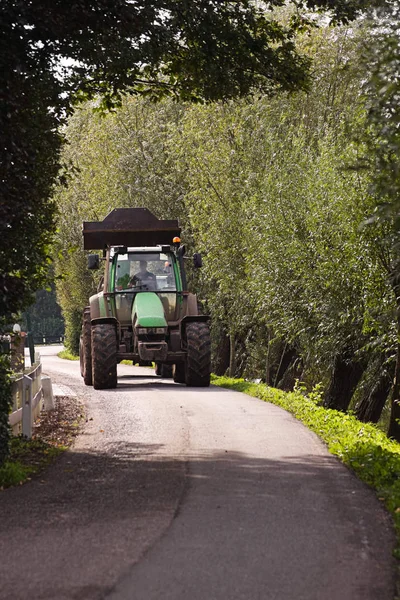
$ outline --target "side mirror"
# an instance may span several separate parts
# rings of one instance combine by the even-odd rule
[[[193,262],[194,268],[201,268],[203,265],[202,261],[202,257],[200,253],[194,253],[193,258]]]
[[[99,269],[100,263],[100,259],[98,254],[92,254],[88,255],[88,269],[92,270]]]

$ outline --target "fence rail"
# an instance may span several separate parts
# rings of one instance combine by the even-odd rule
[[[40,335],[34,334],[36,335],[32,335],[32,337],[34,344],[46,345],[57,344],[63,344],[64,340],[64,335],[59,336],[49,335]],[[25,347],[28,347],[28,340],[26,340],[25,345]]]
[[[16,375],[12,382],[12,398],[13,402],[12,411],[9,416],[9,422],[14,435],[22,434],[30,439],[32,436],[32,427],[35,419],[39,416],[42,406],[42,401],[43,395],[41,379],[42,367],[39,354],[35,355],[35,363],[22,374]]]

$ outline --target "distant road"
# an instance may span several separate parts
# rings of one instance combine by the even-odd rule
[[[391,553],[394,542],[390,521],[374,494],[328,453],[318,438],[282,409],[242,394],[212,387],[208,389],[187,388],[156,377],[151,369],[120,366],[118,389],[98,392],[84,386],[79,373],[79,363],[57,359],[58,346],[40,347],[45,372],[58,384],[69,387],[85,402],[89,421],[73,448],[36,481],[0,493],[0,599],[15,600],[392,600],[394,593],[394,565]]]

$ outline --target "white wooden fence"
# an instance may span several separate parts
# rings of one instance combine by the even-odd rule
[[[12,411],[9,416],[9,422],[14,435],[22,434],[28,438],[32,438],[32,428],[34,421],[39,415],[42,407],[43,395],[41,379],[42,367],[39,354],[35,354],[35,363],[22,374],[17,375],[13,378],[12,385],[12,394],[13,404]]]

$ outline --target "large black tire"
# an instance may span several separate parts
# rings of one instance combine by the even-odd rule
[[[186,367],[186,386],[205,387],[210,386],[211,360],[211,343],[210,332],[208,324],[204,322],[193,322],[187,324],[186,329],[187,360]]]
[[[107,323],[97,324],[92,326],[92,364],[93,386],[96,389],[108,389],[117,387],[117,339],[115,325]]]
[[[175,383],[180,383],[184,384],[186,382],[186,378],[185,363],[181,362],[180,363],[176,363],[174,366],[173,373],[173,378]]]
[[[92,373],[92,364],[91,341],[91,329],[90,312],[86,310],[83,315],[83,319],[82,334],[80,340],[80,356],[81,374],[83,378],[86,385],[90,386],[93,384]]]
[[[80,336],[79,345],[79,349],[80,369],[80,373],[83,378],[84,375],[84,365],[83,346],[83,342],[82,335]]]

